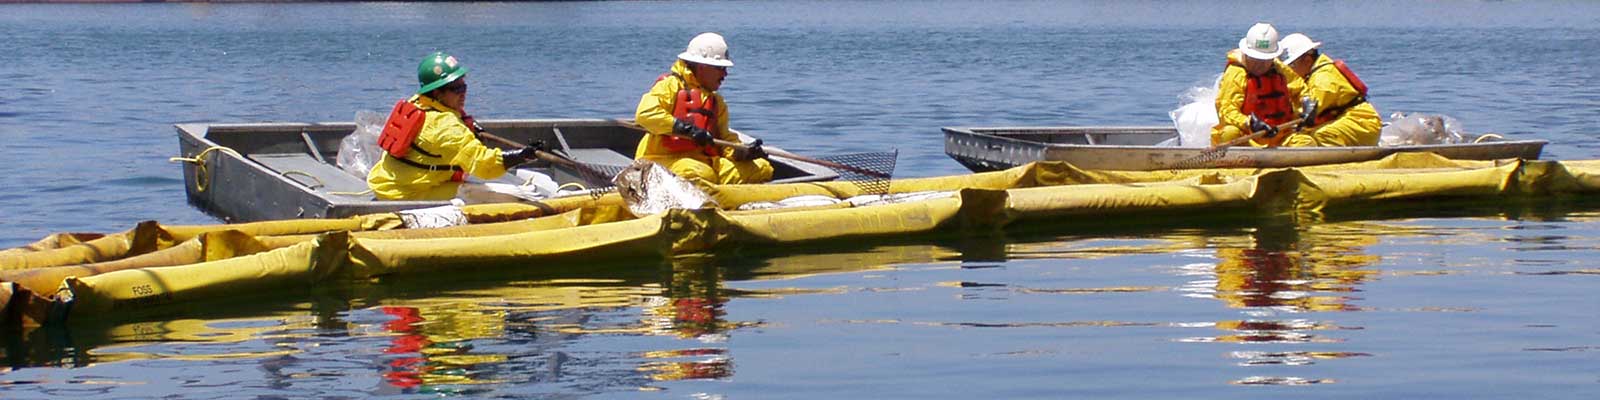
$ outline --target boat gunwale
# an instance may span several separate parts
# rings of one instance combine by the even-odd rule
[[[971,170],[979,172],[1005,169],[1036,161],[1065,161],[1090,169],[1147,171],[1169,169],[1202,155],[1207,147],[1160,146],[1152,144],[1095,144],[1096,136],[1102,141],[1116,135],[1177,136],[1176,129],[1168,126],[1017,126],[979,127],[942,127],[945,154]],[[1390,154],[1408,152],[1430,152],[1450,158],[1478,160],[1512,158],[1538,159],[1548,141],[1540,139],[1502,140],[1468,143],[1395,146],[1345,146],[1341,147],[1259,148],[1248,146],[1235,146],[1227,151],[1227,157],[1206,161],[1211,168],[1277,168],[1349,162],[1381,158]],[[1083,143],[1061,143],[1051,141],[1057,137],[1082,138]]]
[[[1125,134],[1146,131],[1171,131],[1176,136],[1176,128],[1159,125],[1155,126],[1057,126],[1035,127],[976,127],[966,126],[941,128],[947,136],[957,133],[977,137],[982,137],[1034,146],[1054,148],[1135,149],[1152,149],[1201,152],[1207,147],[1190,147],[1143,145],[1052,143],[1017,138],[1010,135],[1050,135],[1054,134],[1083,135],[1084,131],[1093,129],[1100,133],[1110,134],[1119,133]],[[1484,147],[1535,144],[1547,145],[1549,141],[1541,139],[1503,139],[1483,142],[1389,146],[1290,147],[1263,148],[1240,146],[1231,147],[1228,151],[1311,152],[1327,152],[1372,149],[1391,149],[1409,151],[1444,148]],[[1003,133],[979,132],[979,130],[1008,131]]]
[[[302,206],[299,217],[332,218],[390,210],[423,208],[447,205],[449,201],[380,201],[375,199],[333,194],[291,177],[249,156],[257,154],[276,154],[276,152],[220,151],[207,156],[204,162],[211,175],[220,168],[246,167],[239,179],[250,180],[249,173],[269,177],[278,183],[259,183],[254,185],[288,185],[281,189],[262,189],[284,193],[282,200],[293,200],[291,206],[308,204],[320,210],[307,210]],[[233,123],[189,122],[173,124],[179,134],[179,152],[182,157],[194,157],[209,148],[232,149],[213,140],[212,134],[247,134],[259,132],[285,134],[355,130],[356,122],[255,122]],[[248,213],[237,210],[225,210],[214,195],[196,193],[194,164],[186,162],[183,166],[186,197],[190,202],[201,206],[202,211],[225,220],[238,222],[272,219],[284,213],[272,212]],[[615,127],[626,128],[638,126],[630,119],[576,118],[554,118],[550,119],[509,119],[479,120],[491,128],[535,129],[553,127]],[[826,167],[784,160],[785,165],[798,171],[800,175],[776,180],[772,183],[797,183],[835,180],[839,175]],[[737,131],[733,131],[747,141],[754,138]],[[218,176],[206,176],[214,184]],[[332,159],[322,161],[335,166]],[[622,154],[631,159],[631,154]]]

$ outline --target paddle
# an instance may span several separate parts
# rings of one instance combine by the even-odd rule
[[[1227,150],[1234,146],[1246,143],[1252,140],[1265,136],[1270,130],[1260,130],[1247,135],[1236,138],[1226,142],[1208,147],[1195,156],[1182,160],[1172,165],[1173,169],[1191,169],[1209,166],[1213,162],[1224,156]],[[1276,126],[1275,130],[1282,134],[1287,134],[1285,131],[1298,125],[1302,119],[1297,117]]]
[[[613,186],[611,179],[628,166],[619,166],[583,163],[553,152],[540,149],[535,152],[536,158],[570,168],[595,188],[605,188]],[[479,137],[492,140],[513,148],[527,147],[513,140],[490,133],[481,129],[474,121],[469,125]]]
[[[857,153],[815,158],[803,156],[778,149],[762,147],[769,156],[775,156],[825,167],[834,171],[840,175],[840,179],[854,183],[866,193],[875,194],[884,194],[888,192],[889,184],[897,160],[897,151]],[[711,142],[717,147],[732,148],[742,151],[748,149],[748,145],[714,138]],[[673,133],[671,136],[688,140],[694,140],[690,136]]]

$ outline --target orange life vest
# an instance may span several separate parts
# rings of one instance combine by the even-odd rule
[[[425,112],[410,102],[402,99],[396,103],[385,124],[378,140],[379,146],[392,156],[402,158],[408,154],[425,121]]]
[[[676,93],[672,114],[674,118],[685,121],[698,128],[706,130],[714,135],[719,131],[717,126],[718,118],[716,114],[717,109],[716,97],[707,95],[698,89],[682,89]],[[662,137],[662,145],[669,150],[677,152],[691,151],[699,147],[702,152],[709,156],[716,156],[720,154],[715,146],[697,146],[693,140],[672,136]],[[682,76],[675,73],[666,73],[657,78],[657,82],[671,76],[686,84]]]
[[[379,146],[392,158],[406,165],[431,171],[453,171],[451,182],[465,182],[465,174],[462,168],[452,165],[432,165],[410,160],[406,158],[410,151],[414,150],[421,154],[437,158],[441,156],[422,149],[416,145],[415,141],[421,130],[426,118],[426,112],[409,101],[401,100],[396,103],[381,132],[378,141]]]
[[[1328,107],[1318,113],[1314,120],[1315,125],[1320,125],[1331,121],[1337,118],[1350,108],[1357,106],[1365,102],[1368,88],[1360,79],[1346,64],[1342,59],[1336,59],[1329,63],[1319,64],[1312,69],[1311,76],[1317,70],[1330,65],[1334,66],[1360,95],[1346,104],[1335,107]]]
[[[1297,117],[1293,111],[1293,101],[1288,94],[1288,83],[1284,76],[1275,67],[1262,76],[1255,76],[1247,74],[1247,82],[1244,93],[1245,99],[1240,108],[1241,113],[1248,116],[1253,115],[1270,125],[1277,126]],[[1243,69],[1244,65],[1230,59],[1228,65]]]

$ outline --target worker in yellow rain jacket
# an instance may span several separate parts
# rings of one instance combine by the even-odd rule
[[[1227,65],[1218,85],[1218,92],[1215,102],[1219,123],[1213,127],[1211,134],[1213,144],[1223,143],[1260,131],[1266,131],[1265,135],[1250,141],[1253,146],[1268,147],[1281,145],[1287,135],[1280,134],[1274,127],[1297,118],[1299,111],[1298,100],[1301,96],[1302,82],[1292,70],[1277,60],[1282,51],[1278,43],[1278,33],[1271,24],[1258,23],[1251,27],[1237,49],[1229,52]]]
[[[467,174],[485,179],[494,179],[504,174],[507,169],[531,159],[537,149],[532,147],[503,151],[483,145],[468,127],[464,111],[467,89],[465,75],[468,70],[453,57],[436,51],[422,60],[418,67],[419,90],[416,95],[396,105],[378,141],[385,151],[382,158],[369,173],[367,181],[377,198],[383,200],[446,200],[454,197]]]
[[[1309,100],[1303,102],[1301,111],[1302,123],[1298,134],[1286,139],[1285,146],[1377,146],[1382,127],[1381,118],[1377,111],[1366,99],[1367,87],[1342,61],[1332,59],[1318,50],[1321,44],[1300,33],[1294,33],[1283,38],[1280,44],[1285,53],[1285,62],[1304,82],[1304,94]]]
[[[675,174],[698,184],[726,184],[763,183],[771,180],[773,169],[758,139],[745,147],[720,147],[713,144],[713,139],[739,143],[740,139],[729,130],[727,105],[717,91],[733,63],[728,56],[728,46],[721,35],[707,32],[694,37],[668,73],[659,77],[652,88],[642,96],[636,112],[636,121],[649,133],[641,139],[634,158],[650,160],[666,167]]]

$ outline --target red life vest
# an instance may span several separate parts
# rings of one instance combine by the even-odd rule
[[[719,132],[717,125],[718,119],[717,114],[716,96],[707,95],[698,89],[683,89],[676,93],[672,114],[674,118],[685,121],[698,128],[703,129],[714,134]],[[691,151],[698,148],[708,156],[716,156],[721,154],[715,146],[697,146],[693,140],[672,136],[666,136],[661,139],[663,147],[675,152]],[[681,75],[674,73],[666,73],[657,78],[657,82],[670,76],[676,78],[686,86],[686,82]]]
[[[1248,116],[1253,115],[1270,125],[1280,125],[1296,117],[1292,107],[1294,101],[1288,94],[1288,83],[1284,76],[1275,67],[1262,76],[1246,75],[1247,81],[1244,94],[1246,99],[1240,108],[1241,113]],[[1230,59],[1228,65],[1244,69],[1243,64]]]
[[[402,100],[396,103],[385,124],[378,140],[379,146],[392,156],[402,158],[408,154],[425,121],[425,112],[408,101]]]
[[[421,154],[437,158],[441,156],[422,149],[414,143],[419,134],[426,119],[426,112],[409,101],[403,100],[397,102],[386,122],[378,140],[379,146],[392,158],[406,165],[431,171],[453,171],[451,182],[465,182],[464,170],[458,166],[450,165],[434,165],[417,162],[406,158],[411,150],[415,150]]]
[[[1313,68],[1313,72],[1326,66],[1331,65],[1335,66],[1342,76],[1359,92],[1362,97],[1366,96],[1368,92],[1368,88],[1364,83],[1347,65],[1342,59],[1335,59],[1330,63],[1317,65]]]
[[[1334,107],[1327,107],[1320,111],[1314,120],[1315,125],[1320,125],[1336,119],[1349,109],[1365,102],[1368,89],[1364,83],[1346,64],[1342,59],[1336,59],[1329,63],[1319,64],[1314,67],[1311,74],[1315,74],[1315,71],[1329,65],[1333,65],[1360,95],[1353,99],[1347,104]]]

